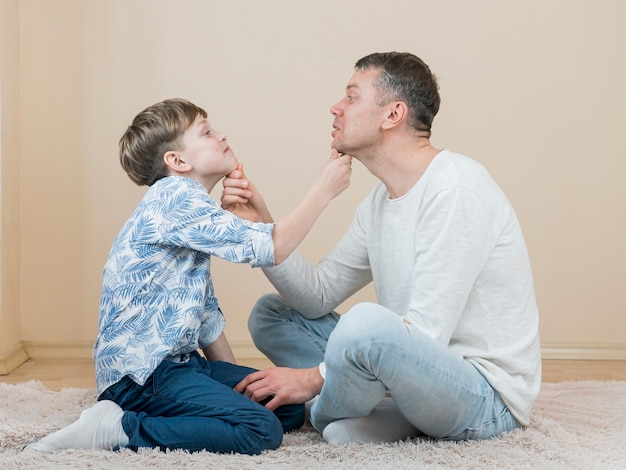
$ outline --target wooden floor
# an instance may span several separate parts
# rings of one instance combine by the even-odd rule
[[[66,387],[87,388],[95,388],[94,369],[92,361],[88,359],[73,359],[69,360],[49,359],[31,359],[8,375],[0,376],[0,383],[7,383],[14,384],[34,380],[38,380],[44,383],[46,387],[52,390],[59,390]],[[568,360],[543,360],[543,381],[548,382],[577,381],[588,380],[616,380],[621,381],[626,380],[626,361],[590,361]],[[266,360],[248,360],[244,365],[257,368],[263,368],[272,365]]]
[[[91,359],[30,359],[8,375],[0,375],[0,383],[16,384],[33,380],[39,380],[48,388],[52,390],[59,390],[66,387],[83,388],[95,388],[95,372],[93,363]],[[249,360],[241,365],[257,368],[271,367],[271,363],[265,359],[258,359],[256,360]]]

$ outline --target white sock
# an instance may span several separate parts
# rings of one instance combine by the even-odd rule
[[[129,441],[128,437],[124,431],[121,422],[124,411],[113,401],[104,400],[98,402],[93,406],[83,411],[77,421],[43,438],[39,441],[25,448],[45,452],[52,452],[57,450],[70,448],[79,449],[88,449],[92,448],[111,449],[117,446],[123,447],[127,445]]]
[[[372,443],[392,442],[418,435],[419,431],[400,413],[391,397],[385,397],[370,416],[340,419],[327,425],[323,432],[323,438],[332,445],[340,445],[353,442]]]
[[[309,400],[310,401],[305,402],[305,421],[306,423],[310,423],[310,410],[312,406],[317,400],[319,397],[319,395],[316,395],[316,396]]]

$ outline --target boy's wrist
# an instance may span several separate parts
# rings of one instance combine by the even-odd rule
[[[320,205],[321,208],[324,209],[331,202],[333,198],[330,193],[326,190],[322,184],[314,184],[312,188],[310,189],[309,193],[312,201]]]

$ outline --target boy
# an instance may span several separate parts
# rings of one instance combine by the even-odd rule
[[[151,187],[117,236],[104,269],[98,334],[94,347],[98,403],[83,412],[77,421],[27,447],[45,452],[66,448],[121,448],[157,447],[164,449],[208,450],[213,452],[257,454],[281,445],[283,433],[300,427],[304,420],[304,405],[287,405],[273,412],[233,390],[234,386],[254,370],[237,365],[223,332],[225,321],[214,294],[210,273],[210,256],[214,255],[233,262],[247,262],[252,266],[270,266],[280,264],[299,244],[328,203],[349,185],[351,157],[333,154],[303,200],[293,212],[275,224],[245,221],[219,207],[209,194],[216,183],[234,170],[241,168],[224,135],[211,128],[204,110],[185,100],[173,99],[154,104],[137,115],[120,140],[120,162],[134,183]],[[205,359],[196,351],[202,349]]]

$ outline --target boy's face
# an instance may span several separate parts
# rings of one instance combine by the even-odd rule
[[[204,183],[208,182],[214,184],[229,173],[237,168],[238,162],[234,153],[227,144],[225,135],[212,129],[206,118],[199,115],[195,121],[185,132],[182,139],[183,148],[180,152],[187,163],[191,164],[193,175]]]

